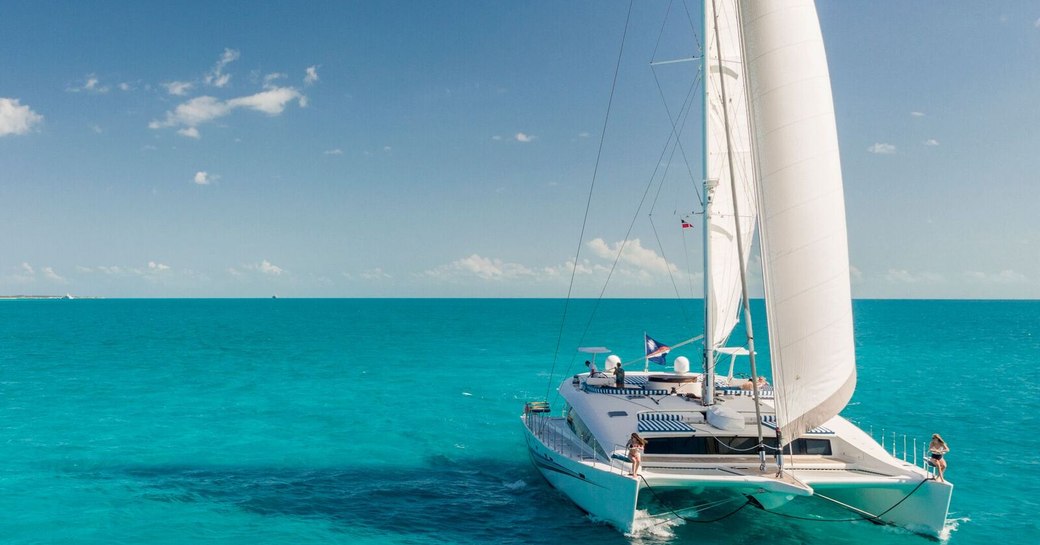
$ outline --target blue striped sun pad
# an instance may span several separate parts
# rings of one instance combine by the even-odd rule
[[[638,432],[693,432],[696,431],[683,421],[665,420],[650,420],[642,419],[638,421]]]
[[[762,415],[762,421],[763,425],[775,430],[777,429],[777,424],[775,415]],[[828,428],[819,426],[811,429],[806,432],[808,434],[821,434],[825,435],[829,434],[832,435],[836,432]]]

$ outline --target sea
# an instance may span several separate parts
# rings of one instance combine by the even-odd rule
[[[640,357],[644,332],[667,345],[695,336],[701,327],[701,301],[651,300],[463,299],[331,299],[153,300],[0,300],[0,544],[598,544],[924,544],[930,540],[900,529],[859,522],[801,521],[747,508],[719,522],[649,524],[629,536],[586,515],[545,482],[529,461],[519,420],[525,401],[546,400],[559,410],[555,389],[562,379],[583,369],[577,346],[606,346],[626,360]],[[854,302],[859,386],[843,414],[891,446],[894,432],[897,451],[940,432],[951,447],[947,478],[956,485],[943,542],[961,545],[1040,543],[1040,301],[858,300]],[[696,342],[670,353],[698,361]],[[768,370],[764,320],[756,340]]]

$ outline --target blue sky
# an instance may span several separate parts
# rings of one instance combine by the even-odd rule
[[[0,37],[0,294],[75,294],[114,297],[372,297],[563,297],[576,251],[628,2],[414,2],[256,3],[3,2]],[[1037,192],[1040,73],[1040,7],[1034,2],[818,2],[831,71],[843,164],[855,297],[1040,298],[1040,197]],[[677,218],[698,208],[687,168],[699,174],[699,118],[687,127],[689,164],[661,153],[669,133],[668,115],[696,74],[695,62],[648,69],[648,61],[695,55],[697,45],[678,4],[637,2],[630,27],[578,265],[576,295],[595,296],[634,217],[631,240],[605,293],[608,297],[699,295],[699,227],[683,234]],[[652,215],[636,208],[655,170],[668,173]]]

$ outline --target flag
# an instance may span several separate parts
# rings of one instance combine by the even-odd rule
[[[681,223],[682,229],[686,229],[693,228],[694,226],[688,219],[684,218],[682,220],[681,218]]]
[[[666,354],[670,351],[670,347],[659,342],[653,339],[644,333],[645,339],[646,359],[655,363],[663,365],[667,365],[666,358]]]

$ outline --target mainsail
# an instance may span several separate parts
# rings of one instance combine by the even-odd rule
[[[706,184],[705,231],[706,345],[712,352],[724,344],[737,322],[741,299],[741,269],[746,271],[755,224],[756,204],[751,147],[751,130],[742,57],[739,14],[732,0],[704,0],[705,24],[704,84],[705,92],[705,151],[704,176]],[[739,256],[738,240],[743,244],[743,264]]]
[[[827,63],[813,0],[786,0],[782,2],[742,0],[741,13],[758,170],[758,204],[771,363],[775,390],[777,418],[785,444],[841,412],[853,394],[856,378],[846,227],[838,143]]]

